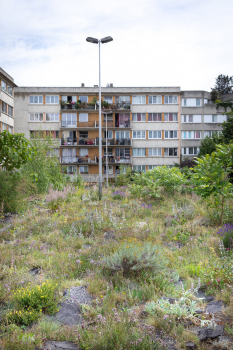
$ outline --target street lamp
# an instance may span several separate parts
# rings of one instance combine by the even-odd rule
[[[102,137],[101,133],[102,129],[101,122],[101,69],[100,50],[100,43],[104,44],[109,42],[114,40],[113,39],[111,36],[108,36],[101,39],[91,38],[93,37],[87,37],[86,40],[88,42],[96,44],[99,44],[99,199],[101,199],[102,195]]]
[[[108,137],[107,122],[107,116],[110,114],[112,114],[112,112],[103,112],[104,116],[105,114],[106,120],[106,188],[108,188]]]

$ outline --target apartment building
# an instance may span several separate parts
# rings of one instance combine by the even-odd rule
[[[0,69],[0,132],[7,130],[11,133],[15,132],[14,131],[14,89],[17,85],[14,83],[14,79],[6,72],[1,68]]]
[[[220,132],[222,128],[221,123],[226,120],[226,115],[222,115],[225,109],[221,108],[217,111],[215,104],[211,102],[210,97],[210,93],[205,91],[182,91],[181,94],[181,153],[183,158],[187,157],[190,159],[198,155],[201,142],[202,139],[207,136],[212,136],[213,132]]]
[[[102,88],[102,151],[103,173],[106,173],[106,157],[108,157],[108,169],[109,175],[119,174],[121,164],[123,167],[130,166],[133,170],[144,171],[152,169],[155,165],[164,165],[173,166],[175,162],[179,162],[180,150],[180,87],[139,88],[126,88],[114,87],[110,83],[110,87]],[[85,87],[68,88],[18,87],[15,92],[15,105],[16,113],[15,128],[16,132],[23,132],[28,139],[33,138],[36,133],[42,138],[46,135],[52,135],[57,143],[53,154],[59,155],[63,169],[70,174],[76,173],[93,175],[98,174],[99,154],[99,105],[98,101],[99,91],[98,86],[93,87]],[[108,150],[106,154],[106,141]]]

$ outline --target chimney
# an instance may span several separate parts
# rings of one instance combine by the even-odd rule
[[[111,84],[108,86],[113,87],[113,83],[109,83]]]
[[[83,83],[81,83],[81,87],[85,87],[85,84]]]

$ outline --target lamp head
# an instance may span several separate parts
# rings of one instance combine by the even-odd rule
[[[99,40],[95,38],[89,37],[87,37],[86,40],[88,42],[98,44]]]
[[[113,39],[111,36],[106,36],[108,37],[103,38],[100,40],[103,45],[103,43],[107,43],[114,40]]]

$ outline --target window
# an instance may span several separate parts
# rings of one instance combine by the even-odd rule
[[[79,138],[82,139],[88,139],[88,131],[79,131]]]
[[[227,116],[225,115],[204,115],[204,123],[222,123],[222,122],[227,120]]]
[[[12,96],[13,96],[13,89],[9,84],[8,86],[8,94]]]
[[[146,156],[146,148],[133,148],[133,156]]]
[[[30,113],[29,117],[29,121],[32,122],[43,122],[43,113]]]
[[[88,166],[79,166],[79,173],[82,174],[88,174]]]
[[[62,96],[62,101],[65,102],[75,102],[76,104],[77,100],[77,96]]]
[[[79,96],[79,100],[82,102],[83,102],[87,103],[88,101],[88,96]]]
[[[144,165],[136,165],[138,166],[133,166],[133,171],[144,172],[146,172],[146,166]]]
[[[164,148],[164,156],[177,156],[177,148]]]
[[[104,101],[109,102],[107,103],[112,103],[112,96],[104,96]]]
[[[105,130],[104,133],[104,138],[107,139],[105,138],[112,139],[113,139],[113,131],[107,131],[107,135]]]
[[[13,134],[13,127],[12,126],[8,126],[8,132],[11,134]]]
[[[12,107],[8,105],[8,115],[13,116],[13,107]]]
[[[79,122],[88,122],[88,113],[80,113],[79,116]]]
[[[8,130],[7,129],[7,124],[3,123],[2,124],[2,131]]]
[[[46,104],[59,104],[59,97],[58,95],[52,96],[48,95],[47,97],[46,95]]]
[[[59,122],[59,114],[57,113],[46,113],[46,121],[49,122]]]
[[[165,138],[169,139],[176,138],[177,138],[177,131],[165,131],[164,135],[165,133]]]
[[[88,156],[88,149],[82,148],[80,148],[79,151],[79,155],[80,157],[84,157]]]
[[[162,114],[160,113],[148,113],[148,119],[149,123],[151,121],[156,122],[154,121],[158,122],[156,121],[162,121]]]
[[[113,173],[113,167],[114,166],[110,165],[108,167],[108,174],[112,175]],[[106,166],[104,166],[104,172],[106,175]]]
[[[202,116],[200,115],[182,115],[182,122],[185,123],[201,123],[202,121]]]
[[[39,138],[43,139],[44,137],[44,132],[41,130],[37,131],[30,131],[30,138]]]
[[[62,116],[62,127],[76,127],[77,125],[77,115],[75,114],[69,114],[63,113]]]
[[[165,113],[164,116],[164,121],[170,121],[174,122],[178,121],[178,118],[177,113]]]
[[[160,95],[156,96],[148,96],[148,103],[151,104],[161,104],[162,102],[162,96]]]
[[[189,147],[191,148],[185,147],[187,148],[182,148],[182,151],[183,155],[197,155],[199,152],[199,148],[197,147]]]
[[[6,92],[7,92],[7,86],[5,82],[3,81],[1,81],[1,89]]]
[[[154,169],[157,165],[148,165],[148,169],[149,171]]]
[[[54,157],[59,157],[60,153],[59,152],[59,148],[55,148],[47,152],[47,156]]]
[[[66,167],[62,167],[62,172],[69,175],[76,174],[77,172],[77,166],[68,166]]]
[[[122,102],[126,102],[130,103],[130,96],[119,96],[119,101]]]
[[[6,103],[2,101],[2,112],[7,113],[7,104]]]
[[[130,132],[128,131],[116,131],[115,134],[115,136],[117,140],[124,139],[129,139],[130,137]]]
[[[211,137],[212,137],[214,133],[217,134],[221,133],[221,131],[204,131],[204,137],[208,136]]]
[[[160,148],[148,148],[148,156],[161,156],[162,154],[162,149]]]
[[[165,95],[164,98],[164,103],[167,104],[176,104],[178,103],[178,99],[176,95],[170,95],[172,96]]]
[[[201,105],[201,99],[199,98],[183,98],[182,101],[182,106],[185,107],[200,107]]]
[[[30,104],[43,104],[43,97],[42,95],[38,96],[34,95],[32,96],[30,96]]]
[[[185,139],[201,139],[201,132],[199,131],[183,131],[182,134],[182,138]]]
[[[215,123],[217,122],[217,115],[212,115],[212,122]]]
[[[62,151],[62,163],[76,163],[78,158],[77,157],[77,153],[76,148],[63,148]]]
[[[162,132],[160,131],[149,131],[149,139],[159,139],[157,138],[161,139],[162,135]]]
[[[113,149],[108,147],[108,150],[107,155],[109,156],[113,156]],[[104,156],[106,156],[106,148],[104,148]]]
[[[146,137],[146,131],[133,131],[133,139],[145,139]]]
[[[132,121],[138,121],[136,122],[142,121],[146,121],[146,113],[133,113],[132,116]]]
[[[59,138],[59,131],[46,131],[46,136],[48,137],[55,138]]]
[[[133,96],[132,101],[133,104],[146,104],[146,97],[144,94],[143,96],[137,95],[138,96]]]

